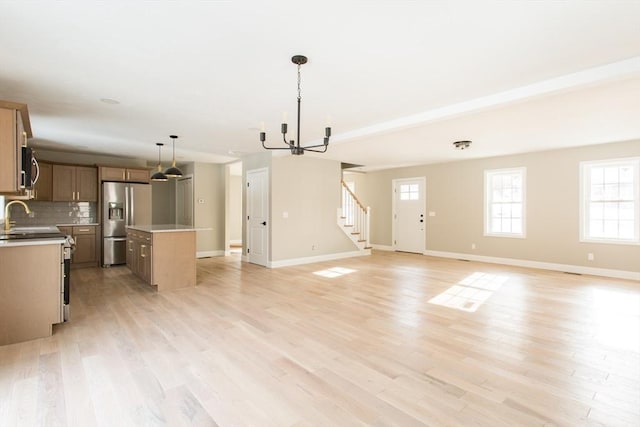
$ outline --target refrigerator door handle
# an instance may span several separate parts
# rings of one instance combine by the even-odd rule
[[[124,199],[125,206],[125,225],[130,225],[130,218],[131,212],[130,214],[129,191],[129,187],[125,185],[124,189],[125,191],[125,201]]]
[[[130,199],[130,208],[129,225],[135,225],[135,202],[134,187],[132,186],[128,186],[130,191],[129,195]]]

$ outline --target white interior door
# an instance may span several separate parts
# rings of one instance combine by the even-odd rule
[[[422,254],[425,249],[425,212],[426,208],[425,199],[425,177],[420,178],[402,179],[393,180],[393,227],[394,249],[397,251],[409,252]]]
[[[247,237],[246,248],[248,261],[252,263],[267,266],[268,260],[269,236],[268,175],[268,169],[258,169],[247,172],[246,210],[247,214]]]
[[[178,178],[176,182],[176,224],[193,225],[193,180],[191,176],[187,177]]]

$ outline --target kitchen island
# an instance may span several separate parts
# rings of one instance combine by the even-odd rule
[[[164,225],[136,225],[127,227],[127,265],[133,273],[149,284],[156,287],[159,292],[169,290],[196,286],[196,230],[193,226],[166,224]]]
[[[65,241],[62,235],[58,238],[39,238],[10,240],[0,239],[0,345],[16,343],[52,335],[52,325],[63,321],[62,302],[63,261],[62,248]]]

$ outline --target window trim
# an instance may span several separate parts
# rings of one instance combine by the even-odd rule
[[[625,245],[640,245],[640,157],[623,157],[625,158],[603,159],[597,160],[581,161],[579,165],[579,242]],[[587,226],[589,217],[588,210],[588,205],[590,198],[586,197],[588,188],[587,170],[595,166],[599,166],[604,167],[612,165],[634,164],[634,178],[635,182],[634,195],[634,208],[636,215],[634,219],[634,238],[630,240],[626,239],[603,238],[591,237],[587,236]]]
[[[526,239],[526,198],[527,194],[526,189],[527,185],[526,174],[526,167],[520,167],[493,169],[484,170],[484,236],[491,237],[501,237],[522,239]],[[516,173],[516,172],[521,174],[522,178],[522,233],[500,233],[492,232],[490,226],[491,219],[490,210],[490,196],[489,192],[490,178],[495,175],[503,174]]]

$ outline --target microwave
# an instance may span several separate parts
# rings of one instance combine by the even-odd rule
[[[38,163],[34,155],[32,148],[24,146],[22,148],[21,146],[22,152],[21,178],[20,187],[23,189],[32,189],[39,177],[39,168]]]

